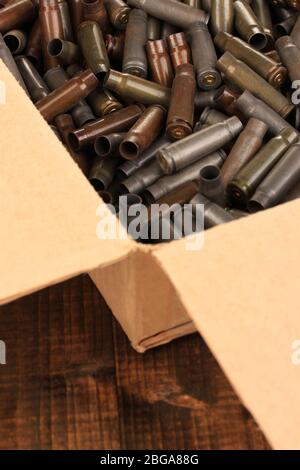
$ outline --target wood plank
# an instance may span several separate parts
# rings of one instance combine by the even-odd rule
[[[197,334],[179,339],[168,345],[149,351],[144,355],[135,354],[119,328],[115,325],[115,341],[117,368],[117,379],[121,417],[122,447],[128,449],[162,449],[166,450],[201,449],[268,449],[268,444],[253,419],[240,402],[217,363],[202,339]]]
[[[82,276],[67,282],[47,289],[6,306],[0,308],[0,338],[7,344],[7,366],[0,366],[0,449],[232,449],[267,449],[268,445],[253,419],[241,404],[212,355],[201,338],[196,334],[140,355],[134,351],[100,295],[87,276]]]
[[[0,313],[0,336],[7,344],[7,365],[0,367],[0,449],[39,449],[118,449],[120,443],[114,355],[112,336],[112,318],[103,300],[94,287],[88,277],[79,277],[71,281],[51,288],[1,308]]]

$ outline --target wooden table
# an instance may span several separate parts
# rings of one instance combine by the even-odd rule
[[[202,449],[269,449],[266,440],[251,416],[242,405],[201,337],[196,334],[140,355],[132,349],[127,339],[93,284],[87,276],[82,276],[0,308],[0,339],[7,343],[7,366],[0,366],[0,449],[161,449],[165,450]]]

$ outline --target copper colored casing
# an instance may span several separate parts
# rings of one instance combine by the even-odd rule
[[[87,96],[98,86],[98,82],[97,78],[92,71],[88,69],[70,80],[41,100],[36,103],[37,108],[45,119],[50,122],[60,114],[62,114],[68,111],[79,101]]]
[[[112,133],[128,131],[141,115],[144,111],[144,107],[140,105],[132,105],[105,116],[104,117],[69,134],[69,142],[73,149],[77,150],[93,145],[96,139],[100,135]]]
[[[48,50],[48,46],[51,40],[57,38],[64,39],[64,34],[61,15],[57,0],[40,0],[39,9],[39,16],[41,31],[41,37],[43,57],[44,67],[46,71],[58,65],[59,61],[55,58],[50,56]]]
[[[133,160],[139,157],[155,140],[160,134],[165,122],[166,115],[166,111],[162,106],[154,105],[146,109],[145,111],[127,134],[120,145],[120,153],[122,157],[128,160]]]
[[[36,11],[35,5],[32,0],[15,0],[14,2],[9,4],[0,10],[0,33],[4,34],[9,31],[20,26],[25,23],[33,19]]]
[[[170,56],[172,61],[173,67],[175,71],[178,66],[187,63],[191,63],[191,51],[185,35],[182,31],[171,35],[167,38],[169,49]]]
[[[161,39],[160,40],[148,41],[146,46],[148,58],[148,61],[151,72],[152,79],[157,83],[158,83],[171,89],[174,77],[171,61],[169,54],[167,45],[165,40]]]
[[[166,130],[168,137],[172,140],[178,140],[183,138],[192,133],[194,121],[194,107],[196,84],[194,68],[192,64],[183,64],[177,68],[171,94],[171,98],[167,121],[167,126]]]

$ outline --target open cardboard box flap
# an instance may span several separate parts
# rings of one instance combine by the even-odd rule
[[[122,259],[134,251],[148,252],[173,283],[188,313],[214,353],[246,405],[253,414],[275,448],[300,448],[300,415],[299,404],[300,370],[292,362],[292,343],[300,337],[300,268],[300,201],[296,201],[236,222],[215,228],[206,233],[204,247],[200,252],[186,251],[186,239],[147,250],[126,237],[122,240],[99,240],[96,236],[96,210],[101,201],[25,94],[1,62],[0,78],[6,85],[6,103],[1,105],[0,122],[1,154],[0,189],[1,228],[0,233],[0,302],[6,302],[50,284]]]
[[[0,104],[0,136],[1,142],[0,199],[1,229],[0,234],[0,303],[8,301],[50,284],[93,269],[100,265],[114,262],[127,254],[135,244],[127,238],[123,240],[99,240],[96,235],[96,227],[99,220],[96,211],[101,201],[70,156],[5,66],[0,60],[0,78],[6,89],[5,104]],[[106,209],[109,217],[110,212]]]
[[[155,252],[155,256],[172,281],[190,316],[221,365],[246,406],[254,416],[275,449],[300,449],[300,366],[292,364],[293,342],[300,339],[300,199],[256,215],[212,229],[205,234],[204,247],[200,252],[185,251],[185,240],[174,242]]]

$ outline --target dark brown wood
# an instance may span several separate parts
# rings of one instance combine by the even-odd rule
[[[204,342],[199,335],[193,335],[140,355],[134,351],[100,295],[87,276],[83,276],[40,292],[0,308],[0,339],[7,343],[7,365],[0,367],[0,449],[175,449],[268,449],[268,444],[252,418],[242,405]]]

